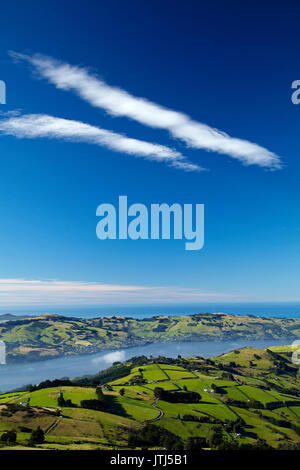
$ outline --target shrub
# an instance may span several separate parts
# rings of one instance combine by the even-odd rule
[[[39,425],[37,429],[32,431],[30,439],[30,441],[28,441],[32,444],[40,444],[44,442],[45,441],[45,437],[44,432],[40,427]]]
[[[3,433],[1,437],[1,441],[3,442],[12,443],[16,442],[16,437],[17,437],[16,433],[12,431],[8,431],[8,432]]]

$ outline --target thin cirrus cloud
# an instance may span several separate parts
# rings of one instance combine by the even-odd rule
[[[184,303],[214,300],[233,300],[238,296],[227,294],[209,292],[205,292],[195,288],[185,288],[170,286],[149,286],[126,285],[107,284],[96,282],[64,281],[56,280],[37,280],[15,279],[1,279],[0,280],[0,307],[27,306],[40,306],[45,305],[50,306],[73,305],[114,305],[152,303],[184,302]]]
[[[227,155],[240,161],[245,165],[255,165],[271,169],[279,169],[283,166],[280,158],[276,154],[257,144],[241,139],[232,137],[227,134],[209,126],[191,119],[188,115],[172,110],[149,101],[144,98],[136,97],[121,89],[109,85],[91,73],[88,69],[60,62],[52,58],[37,54],[32,56],[11,52],[11,56],[18,60],[24,60],[31,64],[37,73],[60,89],[72,91],[93,106],[103,109],[112,116],[116,117],[121,116],[129,118],[151,127],[168,130],[172,137],[182,140],[188,147],[207,150]]]
[[[76,142],[83,142],[102,146],[117,152],[121,152],[150,160],[163,161],[167,162],[171,166],[188,171],[201,171],[199,166],[189,162],[182,154],[168,147],[161,145],[127,137],[120,134],[81,122],[40,114],[34,115],[26,115],[0,120],[0,133],[8,135],[12,135],[18,138],[40,138],[59,139]]]

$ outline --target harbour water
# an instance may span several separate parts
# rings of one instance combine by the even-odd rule
[[[67,356],[49,360],[22,364],[6,365],[0,365],[0,391],[4,392],[18,388],[28,384],[37,384],[44,380],[67,377],[71,379],[77,377],[90,374],[94,374],[110,366],[113,362],[126,360],[132,357],[137,356],[144,355],[148,357],[162,355],[168,357],[176,357],[179,355],[186,357],[200,356],[205,357],[213,357],[238,348],[249,346],[260,348],[266,348],[275,345],[287,344],[290,342],[286,339],[278,340],[256,340],[214,341],[174,342],[156,343],[142,346],[119,350],[108,350],[96,354],[76,356]]]

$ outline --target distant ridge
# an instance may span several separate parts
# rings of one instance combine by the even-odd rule
[[[6,322],[9,321],[19,321],[17,320],[33,317],[33,315],[23,315],[21,316],[8,313],[4,314],[0,314],[0,323]]]
[[[192,341],[252,340],[257,339],[265,340],[282,338],[292,340],[298,339],[300,332],[300,319],[261,317],[256,317],[249,315],[234,315],[223,313],[201,313],[183,316],[159,316],[143,319],[136,319],[128,317],[114,316],[85,319],[76,317],[65,317],[61,315],[43,314],[37,315],[18,316],[10,314],[0,315],[0,339],[5,341],[7,350],[7,363],[48,359],[66,355],[71,355],[95,353],[107,349],[117,349],[144,345],[157,342]]]

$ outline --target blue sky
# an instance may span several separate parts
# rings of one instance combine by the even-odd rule
[[[5,2],[0,36],[0,78],[7,84],[7,105],[0,105],[1,184],[0,189],[1,230],[0,235],[0,306],[33,305],[155,303],[206,301],[299,301],[299,201],[299,134],[300,108],[291,103],[291,82],[300,78],[298,54],[299,32],[296,2],[269,6],[269,2],[242,2],[171,2],[107,1],[71,2],[64,0],[59,2]],[[102,203],[117,203],[118,195],[128,195],[128,203],[205,203],[205,247],[199,251],[184,251],[183,241],[165,240],[120,240],[100,241],[96,236],[96,207]],[[57,67],[67,63],[86,73],[86,80],[97,75],[97,81],[127,92],[130,97],[140,97],[167,109],[182,113],[194,122],[202,123],[242,141],[237,144],[230,139],[217,145],[231,147],[226,154],[218,153],[207,143],[199,133],[191,144],[181,128],[162,128],[160,113],[146,113],[146,119],[159,119],[156,128],[127,114],[113,116],[99,102],[97,85],[91,98],[83,99],[82,90],[65,83],[65,90],[58,88]],[[45,134],[32,139],[22,138],[30,132],[41,132],[40,122],[22,122],[26,114],[49,116],[89,124],[89,133],[98,128],[159,146],[177,161],[176,154],[184,155],[186,163],[202,167],[210,171],[186,171],[159,161],[152,161],[86,142],[69,142],[63,137],[52,139]],[[45,56],[61,62],[52,64],[45,72]],[[244,140],[260,146],[244,150]],[[39,63],[31,63],[36,54],[41,54]],[[114,111],[121,114],[119,100]],[[8,51],[20,53],[17,60]]]

